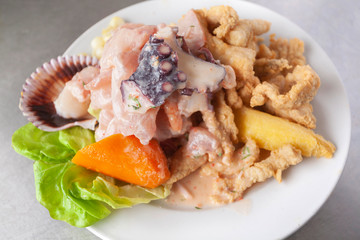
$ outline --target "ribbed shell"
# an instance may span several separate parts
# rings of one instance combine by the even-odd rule
[[[74,126],[81,126],[88,129],[95,129],[96,119],[89,115],[88,117],[80,119],[70,119],[64,118],[57,114],[55,109],[54,102],[57,98],[65,86],[66,82],[71,80],[75,74],[88,66],[98,66],[98,61],[95,57],[85,56],[60,56],[55,59],[51,59],[49,62],[45,63],[27,78],[22,90],[19,107],[25,117],[37,127],[42,130],[47,131],[56,131],[68,128]]]

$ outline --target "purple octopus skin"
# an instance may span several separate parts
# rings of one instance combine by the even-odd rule
[[[218,61],[214,59],[213,55],[212,54],[209,49],[203,47],[199,49],[197,51],[199,55],[201,54],[205,57],[205,61],[215,64],[219,65]],[[198,89],[196,88],[186,88],[186,87],[182,89],[181,88],[180,93],[182,95],[184,95],[191,96],[195,90],[196,91],[198,92]],[[183,37],[181,36],[180,36],[176,38],[179,39],[181,39],[180,44],[181,42],[181,48],[186,52],[190,54],[192,54],[190,50],[189,50]],[[199,57],[198,55],[197,57]]]
[[[191,90],[185,90],[180,93],[187,95],[191,94],[191,91],[195,91],[201,93],[208,92],[212,92],[218,90],[220,82],[223,80],[226,74],[225,68],[220,65],[216,63],[212,63],[213,58],[210,52],[203,49],[203,51],[200,51],[200,55],[204,55],[206,60],[200,58],[193,54],[186,51],[186,46],[183,44],[186,43],[183,39],[178,37],[176,30],[170,27],[166,27],[159,30],[155,35],[166,42],[178,55],[178,69],[182,71],[186,74],[187,78],[186,84],[180,89],[187,88]]]
[[[178,70],[177,66],[178,62],[178,58],[177,54],[163,39],[159,39],[153,36],[150,36],[149,42],[144,46],[139,56],[139,65],[135,72],[131,75],[129,79],[122,81],[121,87],[122,97],[126,106],[131,107],[135,110],[137,110],[142,107],[156,107],[162,105],[168,96],[177,89],[178,84],[186,82],[186,74]],[[138,90],[141,90],[142,96],[135,98],[130,95]],[[147,99],[140,99],[143,97]],[[147,104],[141,104],[145,102]]]
[[[183,51],[189,54],[192,54],[191,51],[187,45],[185,40],[183,36],[176,35],[176,38],[180,46]]]
[[[206,60],[207,61],[212,63],[217,64],[219,65],[217,61],[214,58],[212,54],[209,49],[208,49],[204,47],[203,47],[199,49],[198,48],[198,53],[201,54],[203,54],[205,56]]]

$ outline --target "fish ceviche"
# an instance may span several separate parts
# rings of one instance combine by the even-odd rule
[[[208,9],[190,10],[181,17],[176,24],[147,25],[139,23],[126,23],[119,17],[113,18],[103,35],[92,40],[93,56],[64,56],[54,59],[38,68],[26,81],[21,94],[20,109],[30,122],[13,133],[12,146],[19,153],[35,161],[34,171],[37,200],[48,209],[53,218],[65,221],[77,227],[87,227],[111,214],[110,209],[119,209],[164,198],[166,204],[195,209],[219,206],[241,200],[245,191],[257,182],[262,182],[272,177],[281,182],[282,171],[301,162],[304,157],[332,157],[336,146],[312,131],[317,126],[311,103],[320,85],[320,79],[314,70],[307,64],[304,55],[304,42],[295,38],[289,40],[270,35],[269,44],[265,44],[261,35],[269,31],[271,23],[264,20],[254,19],[241,19],[231,6],[215,6]]]

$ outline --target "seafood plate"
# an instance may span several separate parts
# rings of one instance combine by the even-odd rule
[[[76,115],[66,109],[61,110],[61,98],[52,98],[50,102],[54,105],[52,111],[66,119],[94,121],[90,125],[73,127],[67,126],[51,132],[58,135],[61,146],[70,146],[73,153],[57,166],[63,172],[59,180],[62,184],[63,193],[76,204],[74,213],[59,213],[51,202],[46,199],[42,184],[44,175],[37,175],[36,171],[50,174],[49,163],[54,160],[46,158],[46,164],[37,158],[34,165],[38,199],[49,211],[51,216],[79,227],[90,226],[90,230],[103,237],[120,236],[119,229],[127,232],[121,224],[114,230],[112,223],[125,216],[134,231],[139,226],[152,225],[149,218],[141,214],[156,209],[156,220],[175,219],[185,223],[187,229],[191,229],[190,222],[199,222],[194,227],[206,222],[211,229],[217,221],[210,223],[206,220],[223,211],[223,216],[219,218],[228,228],[234,225],[248,227],[247,221],[265,225],[257,213],[265,208],[257,196],[261,193],[270,194],[271,190],[294,192],[287,186],[307,183],[301,176],[311,163],[321,167],[336,158],[335,146],[328,140],[335,141],[318,122],[323,123],[321,116],[316,115],[317,93],[321,93],[320,80],[322,75],[303,52],[309,42],[305,34],[305,44],[298,39],[287,41],[282,35],[269,37],[270,44],[262,41],[271,24],[264,20],[250,20],[238,6],[245,3],[234,3],[235,7],[210,5],[206,9],[195,4],[193,10],[189,8],[183,11],[176,24],[169,24],[163,20],[152,22],[143,17],[133,20],[125,14],[117,13],[126,20],[113,31],[98,53],[99,63],[94,65],[93,80],[74,85],[89,94],[90,104],[84,104],[82,114]],[[233,224],[229,222],[236,206],[244,206],[250,198],[252,203],[250,216],[238,216]],[[285,45],[296,51],[297,56],[285,55],[278,50]],[[76,43],[66,52],[73,57],[83,49]],[[113,212],[103,209],[104,205],[116,209],[150,202],[135,207]],[[236,25],[227,28],[231,23],[221,20],[224,13],[233,18]],[[293,197],[281,194],[270,198],[281,202]],[[28,125],[26,131],[45,135],[50,131],[41,132]],[[283,101],[288,105],[281,104],[281,98],[290,99],[296,95],[299,101]],[[79,146],[74,146],[72,139],[75,135],[81,139]],[[281,175],[288,167],[293,168],[290,175]],[[91,210],[85,207],[88,200],[94,205]],[[258,184],[273,176],[281,185],[271,180]],[[70,96],[63,90],[56,95]],[[80,212],[85,213],[86,220],[80,217]],[[236,231],[230,230],[229,235],[233,237]],[[277,237],[288,233],[279,231]],[[142,216],[135,220],[130,216]],[[123,171],[117,171],[120,164]],[[175,231],[176,226],[168,226]],[[268,202],[269,208],[274,203]],[[302,160],[310,157],[309,161]]]

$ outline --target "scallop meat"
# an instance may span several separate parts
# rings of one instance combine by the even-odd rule
[[[22,90],[19,107],[25,117],[37,127],[42,130],[51,132],[52,131],[57,131],[76,126],[80,126],[94,131],[97,120],[89,114],[83,115],[79,117],[65,117],[58,112],[54,103],[64,89],[67,82],[69,82],[77,73],[90,66],[99,68],[98,61],[95,57],[85,56],[60,56],[55,59],[51,59],[49,62],[45,63],[27,78]]]

